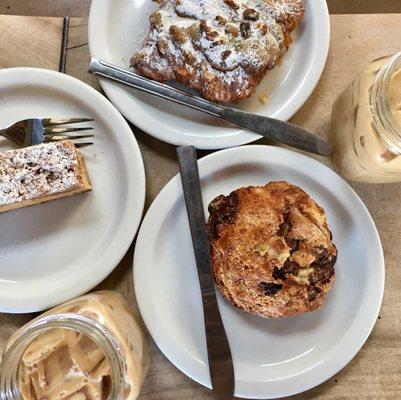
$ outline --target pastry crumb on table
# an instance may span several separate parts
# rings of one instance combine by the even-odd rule
[[[261,104],[265,105],[267,104],[269,99],[269,95],[268,92],[266,92],[262,93],[259,97],[258,95],[258,100],[259,100]]]

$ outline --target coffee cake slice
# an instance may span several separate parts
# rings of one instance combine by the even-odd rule
[[[70,139],[57,142],[44,144],[8,151],[0,154],[0,212],[8,211],[70,196],[88,191],[92,189],[83,157]]]
[[[150,29],[142,47],[132,59],[130,64],[146,76],[159,81],[175,80],[197,90],[208,100],[223,102],[234,102],[248,97],[253,93],[268,69],[272,69],[278,62],[283,51],[288,48],[291,42],[290,34],[301,21],[304,13],[304,0],[161,0],[160,9],[150,16]]]

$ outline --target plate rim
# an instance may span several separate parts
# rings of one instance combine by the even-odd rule
[[[317,366],[293,376],[280,380],[286,382],[291,379],[291,385],[283,384],[283,388],[290,386],[289,390],[282,389],[272,394],[267,393],[259,394],[239,393],[241,397],[253,399],[264,398],[271,399],[294,395],[313,388],[326,381],[345,367],[358,353],[370,335],[373,329],[380,311],[384,293],[385,279],[385,263],[383,249],[377,228],[366,206],[356,192],[341,176],[324,164],[315,159],[289,149],[266,145],[248,145],[239,147],[225,149],[205,156],[198,160],[200,175],[211,173],[203,171],[209,169],[208,162],[213,158],[218,158],[222,154],[247,151],[276,151],[284,155],[293,154],[301,159],[306,159],[336,177],[337,181],[342,183],[350,194],[354,197],[367,219],[367,223],[371,226],[379,251],[377,255],[380,263],[378,275],[380,279],[377,286],[377,295],[374,299],[374,305],[370,310],[370,319],[364,322],[363,334],[358,337],[358,342],[351,341],[341,354],[330,352],[324,360],[319,363],[320,368],[323,363],[328,364],[325,373],[316,370]],[[185,371],[181,360],[177,360],[163,340],[156,323],[152,319],[148,312],[153,308],[147,305],[143,295],[145,288],[141,285],[144,280],[141,276],[141,268],[136,266],[144,265],[145,260],[150,260],[146,256],[144,242],[148,221],[152,216],[153,212],[163,203],[168,192],[179,186],[179,172],[163,187],[149,208],[143,220],[138,235],[133,258],[133,277],[135,294],[142,317],[148,330],[156,344],[169,361],[189,377],[200,384],[210,388],[201,378]],[[245,386],[241,380],[242,385],[247,387],[247,391],[254,391],[256,386],[264,385],[260,382],[249,382]],[[345,335],[338,341],[337,346],[345,346],[350,340],[349,335]],[[357,317],[349,324],[349,330],[354,325]],[[309,376],[314,370],[318,371],[316,377]],[[177,195],[173,193],[175,202]],[[177,347],[174,343],[172,347]]]
[[[110,267],[99,272],[98,268],[93,268],[92,279],[79,286],[71,286],[67,293],[54,292],[51,297],[47,294],[40,296],[30,294],[24,298],[26,302],[35,298],[35,303],[24,303],[20,296],[14,303],[10,296],[4,299],[0,297],[0,312],[18,314],[42,311],[81,295],[92,289],[101,282],[116,268],[127,252],[136,235],[143,216],[146,192],[146,177],[142,154],[134,134],[128,124],[119,112],[107,98],[88,84],[72,76],[61,73],[57,71],[43,68],[27,67],[13,67],[0,70],[0,81],[8,83],[8,87],[34,84],[29,79],[37,79],[41,82],[34,85],[46,88],[53,87],[63,92],[67,90],[74,99],[78,96],[72,89],[85,92],[87,96],[85,102],[93,101],[103,109],[108,109],[108,112],[113,119],[113,126],[118,126],[119,135],[114,135],[122,150],[127,162],[129,157],[137,162],[135,166],[128,163],[124,163],[127,167],[127,173],[130,178],[134,173],[139,179],[139,183],[135,190],[131,189],[131,194],[135,191],[140,207],[135,208],[128,200],[125,212],[126,220],[130,221],[119,225],[119,240],[113,248],[108,260]]]
[[[182,131],[177,134],[171,131],[167,134],[159,133],[166,130],[154,127],[149,118],[140,117],[139,109],[134,110],[126,101],[127,96],[137,98],[126,91],[121,92],[122,85],[100,77],[99,82],[107,96],[114,105],[129,121],[148,134],[164,142],[174,145],[194,145],[197,149],[210,150],[215,150],[243,145],[253,142],[261,138],[258,134],[239,128],[233,128],[233,134],[227,137],[216,135],[212,138],[189,136]],[[329,12],[326,0],[312,0],[311,2],[318,11],[319,25],[316,30],[319,34],[319,45],[314,47],[315,53],[310,62],[311,66],[304,76],[302,81],[297,88],[297,94],[291,98],[290,104],[280,110],[272,117],[287,121],[300,109],[309,98],[317,85],[321,77],[326,64],[330,45],[330,35],[331,29]],[[89,13],[88,26],[88,38],[89,50],[91,57],[96,57],[97,49],[106,46],[97,33],[101,26],[102,22],[99,16],[106,3],[114,0],[92,0]],[[150,111],[154,108],[149,106]],[[207,124],[204,129],[208,129]]]

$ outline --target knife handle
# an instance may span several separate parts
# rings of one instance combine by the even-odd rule
[[[221,107],[207,100],[160,82],[155,81],[125,69],[95,58],[92,58],[88,70],[91,74],[100,76],[123,84],[158,97],[163,98],[208,114],[218,117],[221,111]]]
[[[202,296],[205,328],[210,375],[213,389],[213,395],[216,400],[228,400],[233,398],[235,381],[233,363],[229,344],[221,317],[217,301],[211,266],[210,247],[207,235],[205,218],[200,184],[196,152],[194,146],[184,146],[177,149],[180,167],[181,178],[193,245]]]

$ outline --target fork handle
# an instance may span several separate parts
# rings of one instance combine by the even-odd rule
[[[29,120],[24,120],[16,122],[8,127],[0,130],[0,136],[7,138],[10,141],[20,146],[29,146],[29,145],[41,143],[40,141],[37,143],[33,143],[34,138],[34,134],[30,134],[37,128],[34,118]]]
[[[21,145],[21,139],[23,143],[25,134],[23,133],[19,135],[18,134],[18,138],[16,138],[12,135],[10,133],[9,129],[0,129],[0,137],[4,137],[5,138],[11,142],[17,144],[17,145]]]
[[[272,118],[249,113],[229,107],[218,105],[207,100],[159,82],[153,81],[127,70],[92,57],[89,67],[89,72],[135,88],[148,93],[192,108],[214,116],[234,124],[245,129],[266,137],[268,139],[294,147],[301,150],[325,156],[329,156],[333,153],[330,145],[318,136],[298,126]]]

